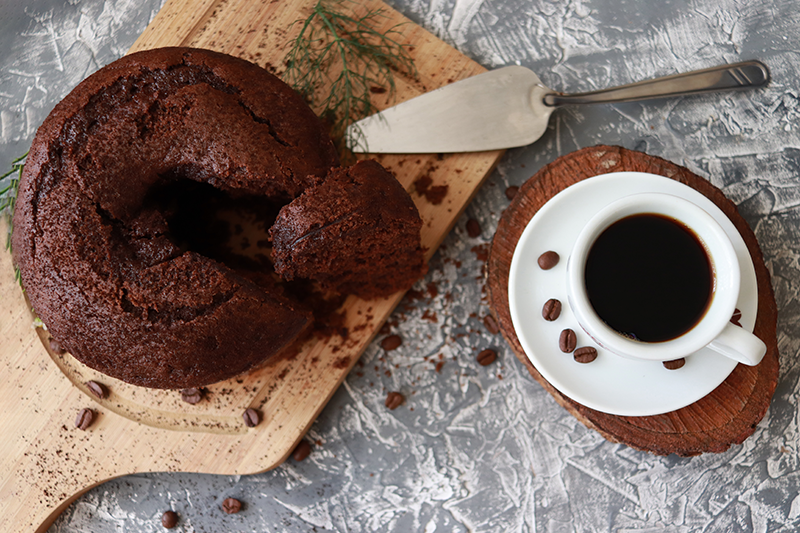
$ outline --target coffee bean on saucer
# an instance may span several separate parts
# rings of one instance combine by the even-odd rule
[[[226,498],[222,503],[222,510],[227,514],[235,514],[242,510],[242,503],[238,499],[232,498]]]
[[[260,413],[256,410],[252,408],[247,408],[243,413],[243,419],[246,426],[250,427],[254,427],[258,425],[261,421],[261,417]]]
[[[561,333],[559,339],[559,346],[560,350],[564,353],[570,353],[574,351],[576,347],[576,335],[574,331],[570,329],[564,329]]]
[[[309,456],[312,450],[309,442],[304,439],[299,443],[293,452],[292,456],[295,461],[302,461]]]
[[[194,388],[188,388],[180,391],[181,397],[184,402],[188,403],[193,405],[199,403],[202,399],[203,393],[202,389]]]
[[[385,406],[391,410],[393,410],[400,406],[405,400],[404,396],[398,392],[389,392],[385,401]]]
[[[556,299],[549,299],[544,305],[542,311],[542,315],[545,320],[550,321],[555,321],[560,315],[562,305],[560,301]]]
[[[106,387],[102,384],[95,381],[89,381],[84,384],[92,394],[99,399],[105,399],[108,395],[108,391]]]
[[[487,366],[492,363],[496,360],[497,355],[495,351],[490,349],[485,349],[478,354],[477,358],[477,362],[482,366]]]
[[[662,363],[665,368],[671,370],[677,370],[685,365],[685,361],[684,357],[679,359],[669,361],[665,361]]]
[[[382,340],[380,344],[382,348],[386,351],[390,351],[395,349],[399,347],[402,343],[402,338],[398,335],[389,335]]]
[[[471,238],[476,238],[481,235],[482,231],[480,224],[477,220],[473,219],[469,219],[466,224],[467,235]]]
[[[162,514],[161,521],[163,527],[167,529],[172,529],[177,525],[178,521],[178,514],[171,510],[168,510]]]
[[[79,411],[75,421],[75,426],[80,429],[85,431],[92,423],[94,420],[94,412],[90,409],[84,408]]]
[[[597,357],[597,350],[593,347],[586,346],[576,349],[573,353],[573,357],[576,362],[585,364],[593,362]]]
[[[548,270],[554,267],[558,264],[560,258],[557,252],[550,250],[552,251],[547,251],[540,255],[537,261],[540,268],[544,270]]]

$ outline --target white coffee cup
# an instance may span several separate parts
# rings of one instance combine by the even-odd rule
[[[724,230],[712,216],[692,202],[672,195],[660,193],[642,193],[625,197],[608,205],[590,219],[581,231],[574,245],[567,264],[567,298],[573,313],[580,326],[600,347],[620,356],[641,360],[670,361],[686,357],[705,347],[747,365],[758,365],[766,352],[766,346],[758,337],[731,323],[740,291],[740,268],[734,247]],[[642,214],[654,214],[675,220],[693,232],[704,248],[713,270],[713,284],[711,298],[704,314],[694,326],[684,333],[672,339],[658,342],[642,342],[619,333],[604,322],[592,306],[586,289],[585,270],[588,255],[595,240],[612,224],[627,217]]]

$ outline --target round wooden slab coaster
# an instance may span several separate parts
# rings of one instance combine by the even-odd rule
[[[523,184],[502,216],[492,243],[489,257],[487,283],[492,311],[503,335],[520,361],[527,367],[531,374],[559,403],[586,426],[597,431],[610,441],[626,444],[632,448],[660,455],[692,456],[707,452],[723,452],[733,444],[739,444],[752,434],[768,408],[777,383],[779,359],[776,336],[777,310],[768,272],[755,236],[734,205],[721,191],[702,178],[679,166],[660,158],[618,147],[596,146],[579,150],[558,159],[543,168]],[[535,213],[552,197],[570,185],[597,175],[621,171],[637,171],[666,176],[692,187],[713,201],[729,218],[743,237],[754,263],[759,297],[754,333],[766,343],[768,350],[762,362],[754,367],[739,364],[725,381],[707,396],[682,409],[655,416],[617,416],[593,410],[566,397],[546,381],[526,357],[513,328],[509,310],[508,291],[509,270],[513,254],[521,234]]]

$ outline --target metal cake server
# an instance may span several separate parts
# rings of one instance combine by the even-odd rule
[[[543,85],[535,73],[522,66],[503,67],[450,84],[387,109],[350,125],[346,135],[348,146],[352,151],[362,153],[442,153],[483,151],[525,146],[539,139],[546,129],[552,111],[563,105],[625,102],[725,90],[744,89],[764,86],[770,81],[768,66],[757,60],[694,71],[597,91],[568,95],[555,92]]]

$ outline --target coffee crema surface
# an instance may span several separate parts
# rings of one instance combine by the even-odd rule
[[[628,216],[613,223],[601,233],[592,245],[585,265],[585,281],[588,298],[597,315],[610,327],[626,337],[644,342],[662,342],[677,338],[690,330],[702,319],[712,299],[714,286],[714,268],[703,244],[692,230],[677,220],[659,214],[646,213]]]

